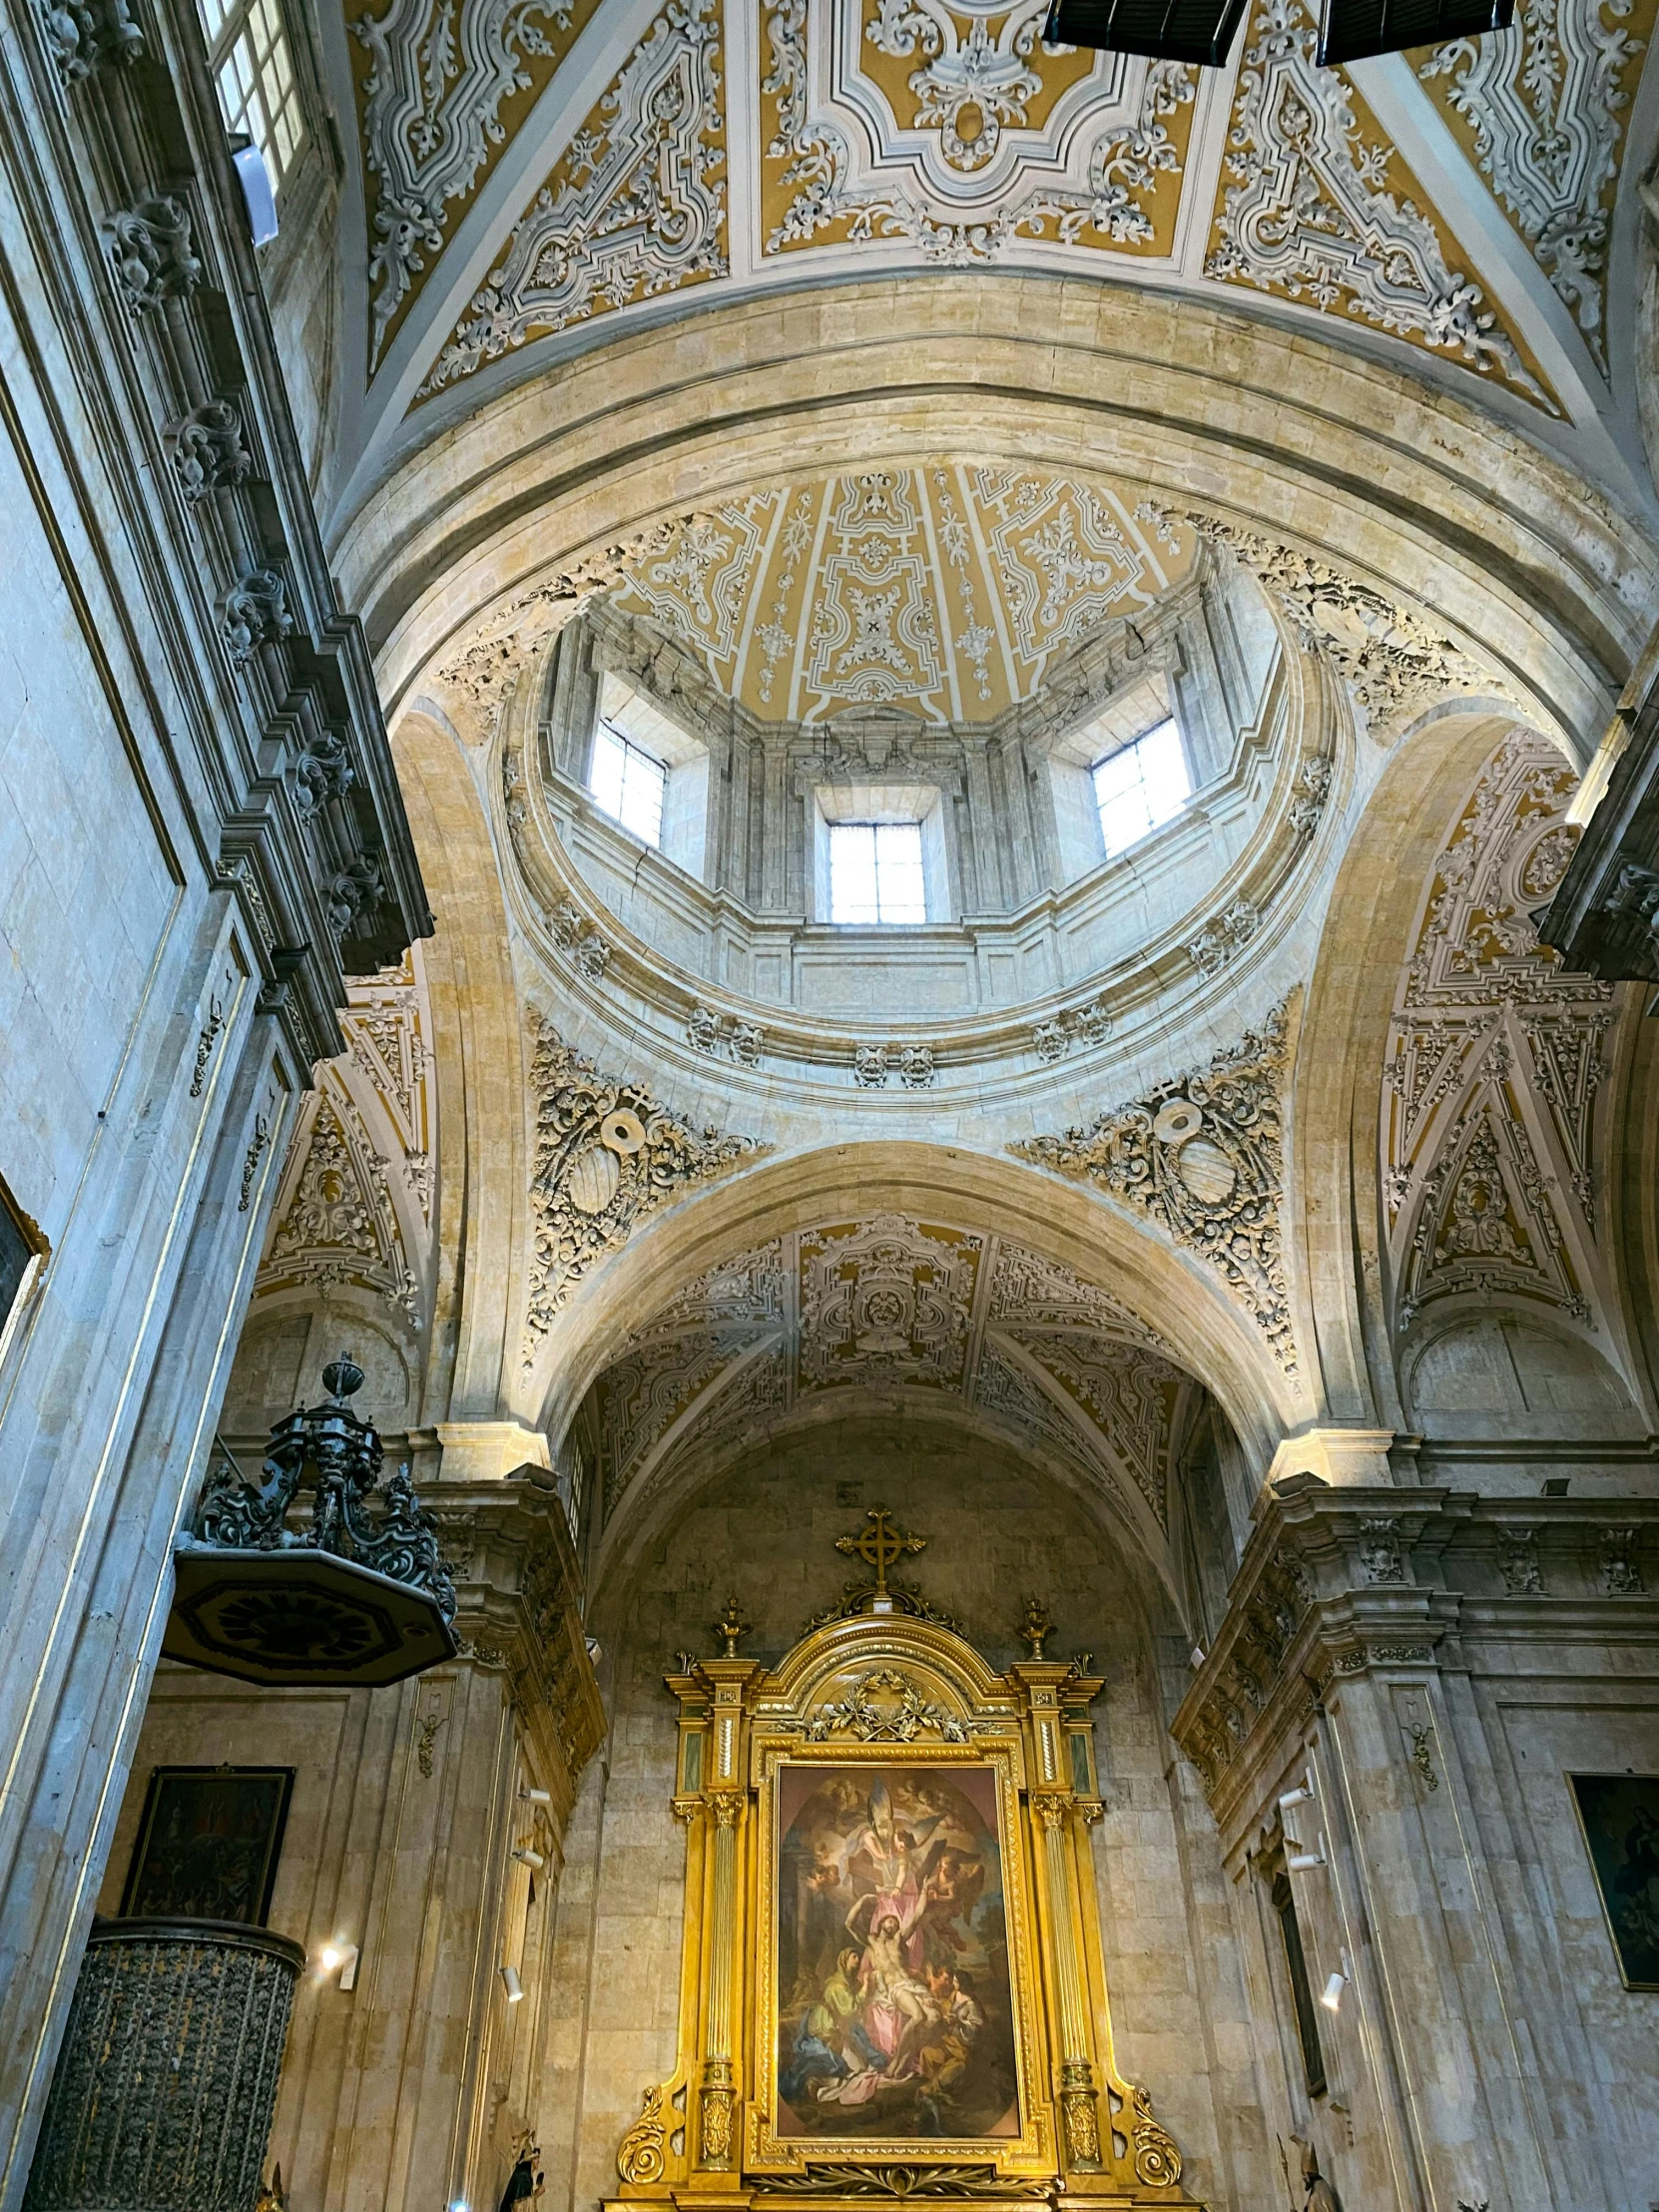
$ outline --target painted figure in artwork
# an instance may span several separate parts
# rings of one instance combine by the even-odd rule
[[[986,1770],[962,1768],[945,1777],[926,1769],[791,1769],[783,1782],[779,1876],[780,2133],[889,2140],[914,2136],[971,2138],[1014,2134],[1018,2126],[1007,1944],[992,1778]],[[827,1937],[832,1912],[836,1940]]]

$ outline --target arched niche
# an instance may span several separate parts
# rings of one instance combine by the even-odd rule
[[[1400,1365],[1405,1405],[1415,1428],[1429,1440],[1601,1437],[1640,1437],[1646,1426],[1624,1382],[1606,1359],[1583,1337],[1541,1318],[1516,1311],[1465,1311],[1416,1332],[1402,1350]]]
[[[384,1435],[404,1433],[419,1417],[419,1359],[414,1334],[345,1289],[322,1301],[276,1299],[256,1303],[244,1328],[220,1419],[223,1434],[249,1441],[263,1439],[276,1422],[302,1404],[317,1403],[325,1396],[321,1368],[346,1353],[362,1368],[365,1380],[353,1399],[353,1409]]]

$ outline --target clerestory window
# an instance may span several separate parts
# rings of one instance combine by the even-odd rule
[[[664,804],[668,780],[668,768],[607,720],[601,720],[596,728],[589,771],[589,788],[601,809],[652,847],[661,847]]]
[[[230,134],[247,134],[266,162],[274,192],[279,191],[294,164],[303,140],[302,118],[289,48],[276,0],[199,0],[211,67]]]
[[[1173,717],[1158,724],[1127,745],[1095,762],[1090,772],[1105,852],[1108,857],[1136,842],[1142,835],[1177,815],[1191,791],[1191,780],[1179,731]]]
[[[830,919],[839,925],[921,924],[928,920],[922,842],[922,823],[916,822],[833,823],[829,826]]]

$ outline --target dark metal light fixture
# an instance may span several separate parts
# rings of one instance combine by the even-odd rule
[[[457,1604],[450,1572],[438,1549],[435,1522],[420,1503],[404,1466],[382,1482],[380,1437],[345,1402],[363,1382],[363,1372],[347,1357],[323,1369],[327,1403],[290,1414],[275,1428],[259,1488],[228,1463],[210,1475],[191,1534],[180,1535],[175,1552],[175,1596],[162,1647],[168,1658],[265,1684],[375,1685],[389,1684],[454,1656],[457,1647],[450,1625]],[[309,1519],[286,1525],[303,1485],[311,1491]]]
[[[1246,0],[1053,0],[1045,25],[1044,38],[1049,43],[1098,48],[1209,67],[1223,67],[1245,11]]]
[[[1043,31],[1047,42],[1110,50],[1204,67],[1224,67],[1245,11],[1246,0],[1053,0]],[[1322,0],[1315,60],[1322,66],[1334,66],[1373,56],[1507,29],[1513,20],[1514,0]]]
[[[1508,28],[1513,20],[1514,0],[1322,0],[1316,63],[1332,67],[1372,56],[1480,35]]]

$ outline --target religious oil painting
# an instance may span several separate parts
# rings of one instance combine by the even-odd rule
[[[121,1910],[124,1917],[204,1919],[264,1926],[269,1913],[293,1776],[291,1768],[240,1769],[226,1768],[159,1768],[153,1771]]]
[[[781,1774],[779,1810],[777,2136],[784,2138],[913,2141],[936,2138],[1001,2140],[1019,2133],[1015,2031],[995,1776],[987,1766],[787,1766]]]
[[[1659,1776],[1573,1774],[1568,1777],[1624,1984],[1631,1990],[1659,1990]]]

